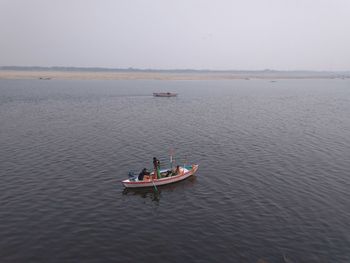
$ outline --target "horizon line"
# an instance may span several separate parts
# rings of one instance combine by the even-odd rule
[[[257,72],[264,73],[282,72],[287,73],[299,72],[330,73],[350,73],[350,70],[316,70],[294,69],[290,70],[268,69],[270,68],[256,70],[240,69],[206,69],[184,68],[165,69],[153,68],[136,68],[132,67],[124,68],[102,67],[91,67],[63,66],[0,66],[0,70],[32,70],[36,69],[47,70],[51,70],[66,71],[73,70],[92,71],[96,70],[101,71],[116,71],[133,72],[131,71],[138,72],[199,72],[226,73],[230,72],[234,73],[245,72]]]

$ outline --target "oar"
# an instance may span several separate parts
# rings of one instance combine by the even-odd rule
[[[158,194],[158,190],[154,182],[153,177],[152,175],[152,182],[156,193],[157,192]]]

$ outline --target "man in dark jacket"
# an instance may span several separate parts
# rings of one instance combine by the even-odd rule
[[[138,180],[141,181],[142,181],[145,175],[149,175],[150,173],[146,170],[148,169],[144,168],[143,169],[138,176]]]
[[[153,157],[153,159],[154,171],[157,176],[158,179],[160,179],[160,161],[155,157]]]

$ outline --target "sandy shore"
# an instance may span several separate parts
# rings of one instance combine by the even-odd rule
[[[238,78],[240,77],[220,74],[190,74],[186,73],[182,74],[176,73],[169,73],[147,72],[108,72],[74,71],[16,71],[0,70],[0,79],[38,79],[42,78],[61,79],[93,80],[140,80],[144,79],[153,80],[198,80],[221,79],[225,79]]]
[[[321,74],[301,74],[275,73],[234,73],[236,72],[229,73],[225,72],[203,73],[183,73],[161,72],[103,72],[81,71],[32,71],[10,70],[0,70],[0,79],[54,79],[99,80],[212,80],[255,79],[296,79],[319,78],[334,78],[336,77],[328,74],[323,75]]]

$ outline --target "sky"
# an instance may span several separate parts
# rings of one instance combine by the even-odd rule
[[[121,0],[0,0],[0,66],[61,66],[158,69],[201,69],[224,70],[261,70],[265,69],[286,70],[350,70],[350,0]]]

